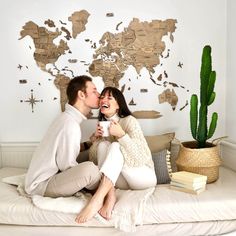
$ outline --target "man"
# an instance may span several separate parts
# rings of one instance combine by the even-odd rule
[[[89,161],[78,164],[76,159],[80,152],[81,132],[80,125],[93,108],[98,108],[99,104],[99,94],[90,77],[86,76],[78,76],[70,81],[67,88],[68,103],[64,112],[58,116],[51,126],[34,154],[27,173],[25,183],[25,191],[32,195],[36,194],[44,196],[52,197],[71,196],[77,192],[84,188],[96,191],[88,204],[78,215],[75,220],[78,223],[84,223],[90,219],[103,207],[105,197],[106,197],[104,213],[114,196],[114,193],[109,194],[114,187],[110,179],[100,173],[98,167]]]
[[[57,117],[50,127],[34,154],[27,173],[25,183],[25,191],[29,194],[33,195],[36,194],[44,196],[52,197],[71,196],[82,189],[85,188],[92,190],[96,189],[100,181],[101,177],[98,167],[91,162],[85,162],[78,164],[76,161],[80,151],[81,135],[81,130],[80,125],[93,108],[98,108],[99,102],[99,94],[90,77],[84,75],[73,78],[69,83],[67,89],[68,103],[64,112]]]

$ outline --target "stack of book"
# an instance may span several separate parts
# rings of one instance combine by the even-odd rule
[[[189,193],[194,194],[198,194],[202,192],[206,189],[207,176],[202,175],[190,172],[184,171],[180,171],[178,172],[172,173],[171,179],[170,186],[171,189]]]

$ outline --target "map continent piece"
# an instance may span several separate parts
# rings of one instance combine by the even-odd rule
[[[164,92],[159,95],[159,102],[160,104],[166,102],[168,102],[171,106],[174,111],[178,102],[178,98],[173,88],[172,91],[170,89],[166,89]]]
[[[108,86],[112,86],[119,87],[119,80],[123,77],[124,73],[121,71],[124,71],[123,64],[117,61],[114,62],[110,61],[105,61],[101,59],[97,59],[96,61],[95,59],[89,67],[89,71],[92,76],[101,76],[105,85],[105,87]]]
[[[61,111],[64,111],[65,109],[65,104],[66,104],[68,100],[67,99],[66,91],[68,84],[70,80],[70,78],[62,74],[58,74],[57,76],[56,74],[56,79],[54,81],[55,86],[56,86],[58,90],[59,88],[60,94],[60,99],[61,107]]]
[[[87,24],[88,20],[88,18],[90,15],[86,10],[83,10],[75,12],[67,19],[72,22],[72,36],[74,39],[78,36],[77,35],[84,31],[86,30],[85,25]]]
[[[28,21],[23,27],[23,29],[20,33],[21,37],[19,40],[27,36],[30,36],[33,40],[35,47],[34,58],[37,64],[41,69],[42,70],[47,72],[46,67],[46,65],[50,63],[51,64],[55,63],[62,54],[65,54],[65,51],[70,49],[69,48],[67,44],[64,40],[60,40],[59,44],[58,46],[53,43],[53,40],[58,37],[61,33],[58,29],[54,32],[48,30],[44,27],[40,27],[32,21]]]

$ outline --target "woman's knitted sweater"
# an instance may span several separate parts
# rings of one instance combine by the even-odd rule
[[[151,152],[148,146],[140,126],[136,118],[130,115],[124,118],[120,118],[118,122],[126,134],[120,138],[113,137],[115,136],[104,137],[97,139],[90,148],[89,155],[90,160],[97,164],[97,147],[100,142],[106,140],[112,142],[119,142],[121,151],[124,157],[125,164],[130,167],[138,167],[146,165],[146,166],[153,167],[154,165],[152,159]]]

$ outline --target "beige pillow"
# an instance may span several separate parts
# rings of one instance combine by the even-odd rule
[[[163,150],[164,149],[170,149],[170,145],[172,140],[174,139],[175,134],[174,132],[172,133],[168,133],[160,135],[149,136],[145,136],[147,143],[151,151],[151,153],[156,153]]]
[[[78,163],[81,163],[89,160],[89,149],[88,149],[86,150],[85,150],[79,153],[79,154],[76,160]]]

